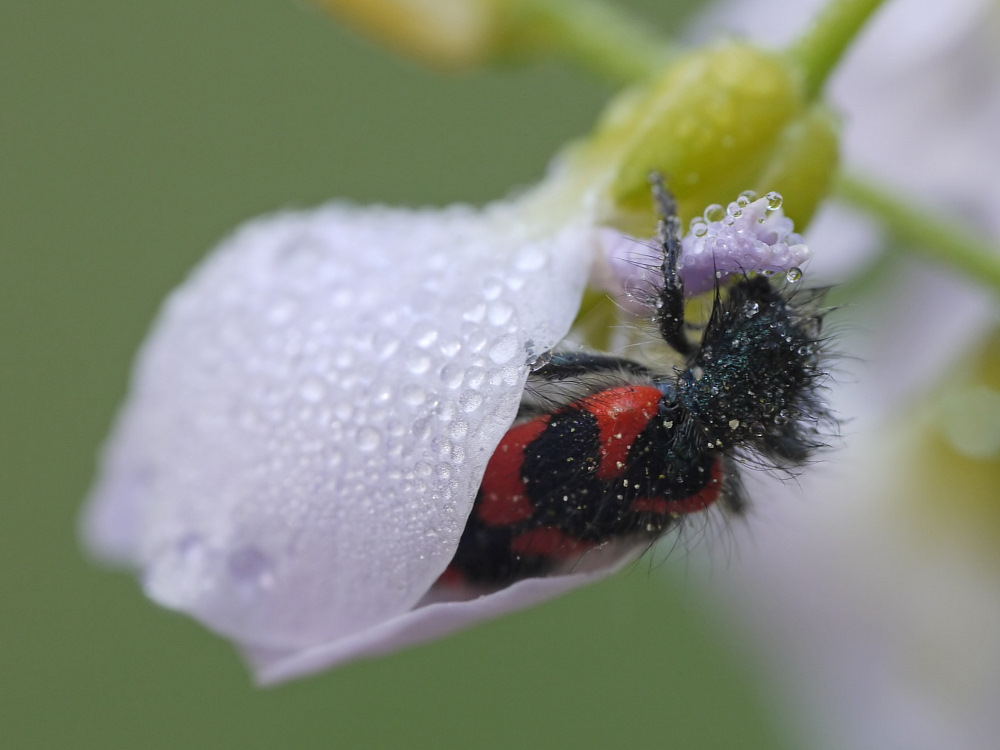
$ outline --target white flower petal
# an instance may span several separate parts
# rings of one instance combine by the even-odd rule
[[[465,207],[415,211],[333,205],[311,212],[283,214],[251,223],[223,244],[168,301],[140,356],[131,393],[103,457],[103,469],[87,510],[83,535],[97,554],[141,569],[148,594],[162,604],[188,613],[254,652],[291,654],[323,645],[344,660],[353,642],[369,654],[379,650],[372,627],[392,632],[394,619],[413,608],[451,560],[486,463],[516,412],[530,361],[562,339],[575,316],[593,251],[592,227],[581,217],[575,224],[550,229],[529,221],[525,198],[479,210]],[[421,637],[429,637],[429,615],[423,615]]]
[[[632,560],[628,558],[613,566],[592,573],[525,579],[497,592],[468,601],[442,602],[421,606],[355,634],[305,649],[288,651],[257,649],[244,649],[244,655],[253,667],[259,684],[273,684],[330,668],[342,662],[371,657],[442,637],[484,621],[555,598],[573,589],[606,577]]]

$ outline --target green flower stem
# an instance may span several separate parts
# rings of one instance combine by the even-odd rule
[[[882,4],[885,0],[830,0],[799,39],[788,51],[790,57],[804,72],[804,90],[808,99],[816,98],[821,92],[827,79],[839,63],[845,51],[855,39],[869,18]]]
[[[665,65],[677,52],[669,40],[626,12],[601,0],[515,0],[507,7],[509,30],[515,48],[549,50],[618,82],[627,83],[662,71]],[[811,100],[820,94],[826,81],[869,18],[886,0],[831,0],[788,52],[789,58],[802,70],[805,96]]]
[[[512,4],[510,22],[516,45],[555,52],[618,83],[627,83],[660,72],[674,54],[674,48],[670,40],[655,32],[650,27],[617,7],[597,0],[520,0]]]
[[[1000,248],[988,240],[964,228],[963,220],[904,202],[890,192],[858,176],[840,174],[835,183],[836,194],[857,208],[876,217],[900,238],[908,242],[905,250],[960,271],[979,283],[984,283],[1000,291]]]

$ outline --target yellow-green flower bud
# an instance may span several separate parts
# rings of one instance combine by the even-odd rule
[[[805,98],[798,69],[784,57],[737,42],[702,50],[678,60],[661,75],[637,89],[627,91],[612,103],[592,137],[566,158],[570,166],[605,169],[607,210],[612,221],[633,228],[643,215],[643,222],[652,221],[648,182],[650,171],[662,172],[678,199],[682,216],[689,219],[711,203],[725,203],[743,190],[777,190],[787,197],[787,213],[801,226],[824,196],[837,162],[837,140],[835,120],[827,111]]]
[[[989,548],[996,562],[1000,562],[997,541],[1000,537],[1000,510],[996,501],[997,488],[1000,484],[1000,331],[994,331],[977,355],[956,368],[961,375],[951,374],[927,412],[917,414],[917,419],[930,428],[923,430],[912,425],[912,419],[905,422],[911,433],[922,436],[909,463],[914,469],[912,480],[915,497],[928,503],[928,511],[923,517],[934,518],[936,528],[946,515],[957,523],[963,522],[983,535],[984,548]]]
[[[332,13],[400,53],[437,68],[458,69],[475,66],[492,57],[502,35],[500,0],[319,0],[320,4]]]

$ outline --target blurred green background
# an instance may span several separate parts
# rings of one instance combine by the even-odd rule
[[[408,204],[481,202],[538,179],[559,144],[587,131],[610,90],[564,66],[551,65],[462,76],[436,76],[390,56],[294,0],[188,0],[158,3],[5,0],[0,6],[0,447],[3,517],[0,527],[0,745],[4,748],[621,747],[774,748],[776,725],[764,708],[763,683],[685,581],[683,559],[670,559],[671,574],[650,574],[644,564],[609,582],[439,642],[269,690],[255,689],[232,647],[191,621],[148,604],[131,577],[93,567],[78,547],[75,525],[95,467],[95,455],[126,388],[130,362],[160,302],[207,250],[243,219],[284,207],[312,205],[334,197]],[[663,29],[677,28],[679,14],[670,4],[651,0],[634,8]]]

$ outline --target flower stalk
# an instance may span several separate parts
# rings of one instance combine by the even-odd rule
[[[512,37],[514,50],[524,46],[550,51],[615,82],[628,83],[652,75],[661,70],[676,53],[671,41],[618,7],[596,0],[520,0],[511,4]]]
[[[832,0],[823,9],[797,41],[788,50],[788,56],[803,73],[804,93],[808,99],[816,98],[821,94],[830,75],[836,68],[846,51],[855,40],[873,13],[883,4],[884,0]]]
[[[835,180],[835,193],[854,207],[875,217],[898,237],[906,241],[905,246],[906,251],[960,271],[971,279],[1000,291],[1000,252],[992,242],[966,227],[962,220],[900,198],[891,191],[857,175],[842,173]]]

